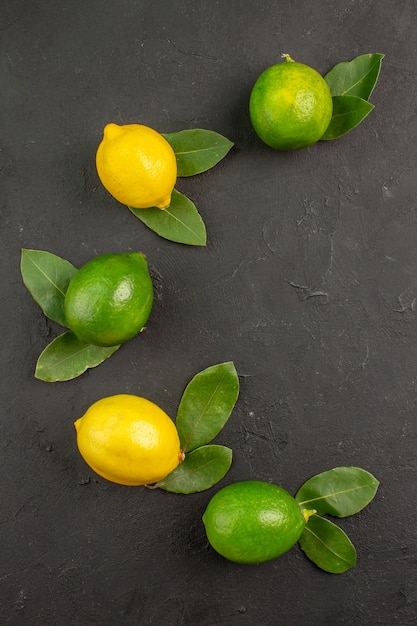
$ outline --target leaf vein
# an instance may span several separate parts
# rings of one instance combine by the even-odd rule
[[[55,365],[61,366],[64,363],[70,359],[71,359],[88,350],[92,347],[89,343],[88,345],[75,352],[74,352],[58,361],[55,361]]]
[[[299,503],[300,506],[306,504],[313,502],[318,502],[316,501],[327,499],[332,497],[336,497],[343,494],[355,491],[362,489],[370,488],[372,486],[370,485],[365,485],[363,486],[358,486],[343,490],[327,494],[307,500],[301,501]]]
[[[215,152],[217,149],[217,147],[209,147],[207,148],[200,148],[192,150],[180,151],[175,151],[176,156],[177,155],[185,155],[197,153],[208,152],[210,151]]]
[[[365,80],[365,79],[374,69],[376,64],[378,63],[374,63],[370,68],[368,72],[367,72],[359,79],[354,83],[347,89],[343,92],[342,91],[341,95],[345,95],[350,91],[354,89],[354,87],[355,87]]]
[[[197,429],[203,418],[207,412],[210,405],[213,399],[217,393],[225,377],[224,374],[217,384],[214,390],[208,399],[205,406],[203,408],[199,417],[185,442],[183,447],[183,451],[185,451],[189,445]]]
[[[205,468],[211,465],[218,463],[218,459],[212,459],[199,466],[194,468],[187,468],[184,470],[181,468],[183,475],[179,477],[172,475],[170,479],[165,479],[157,483],[157,485],[165,485],[174,482],[178,481],[183,480],[193,474],[200,472]]]
[[[171,212],[170,213],[169,208],[163,210],[174,219],[180,224],[181,224],[187,229],[194,235],[198,237],[198,233],[197,233],[184,222],[181,220]]]
[[[59,287],[42,269],[29,255],[29,259],[31,262],[38,270],[55,288],[64,298],[65,294]]]
[[[336,552],[336,551],[332,549],[315,533],[307,526],[306,526],[305,530],[308,532],[330,552],[340,559],[342,561],[346,563],[346,564],[350,564],[350,561],[349,561],[344,557]]]

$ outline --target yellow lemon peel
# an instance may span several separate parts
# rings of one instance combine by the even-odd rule
[[[109,193],[120,202],[134,208],[149,208],[154,207],[165,209],[170,205],[172,192],[177,179],[177,165],[175,153],[166,139],[159,133],[150,127],[138,124],[118,125],[114,123],[108,123],[104,129],[103,139],[98,147],[96,155],[96,166],[100,180]]]
[[[98,474],[109,481],[130,486],[144,485],[158,482],[172,472],[183,459],[178,433],[175,424],[163,410],[152,402],[144,398],[128,394],[119,394],[96,401],[74,424],[77,436],[77,444],[81,455],[89,466]]]

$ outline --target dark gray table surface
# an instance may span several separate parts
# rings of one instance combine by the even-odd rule
[[[0,623],[16,625],[73,625],[338,626],[404,626],[417,623],[416,444],[417,350],[416,53],[416,3],[411,0],[314,0],[257,2],[230,0],[89,1],[3,0],[1,11],[1,131],[0,135],[2,400],[1,405]],[[257,566],[239,566],[218,556],[207,544],[200,516],[216,489],[189,496],[114,485],[93,475],[76,450],[73,421],[101,396],[126,392],[146,396],[174,416],[181,395],[191,376],[210,365],[233,359],[242,383],[238,403],[218,442],[234,448],[233,466],[222,484],[252,478],[276,482],[293,493],[310,476],[335,466],[358,465],[373,473],[382,482],[376,498],[365,511],[340,523],[359,551],[357,567],[338,577],[319,570],[296,547],[280,559]],[[111,359],[73,381],[51,384],[33,378],[37,355],[61,329],[46,319],[22,284],[19,267],[21,248],[47,249],[79,266],[99,253],[140,250],[147,255],[159,294],[146,331],[122,347]],[[236,144],[225,160],[206,174],[178,181],[178,189],[194,200],[206,224],[209,239],[206,248],[187,247],[158,238],[103,189],[96,175],[94,156],[105,123],[143,123],[163,132],[202,127],[225,135]],[[341,139],[294,152],[275,152],[261,143],[250,126],[247,104],[251,88],[260,71],[279,60],[283,51],[325,74],[337,63],[371,51],[385,53],[380,79],[371,99],[376,108],[361,126]]]

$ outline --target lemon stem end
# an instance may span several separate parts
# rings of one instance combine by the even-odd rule
[[[162,210],[168,209],[171,203],[171,193],[170,195],[166,197],[161,201],[154,206],[159,209]]]
[[[105,126],[104,131],[104,136],[106,140],[113,140],[123,132],[121,126],[118,125],[114,123],[110,123]]]
[[[284,52],[281,56],[288,62],[294,62],[294,58],[293,60],[292,58],[289,54],[285,53]]]

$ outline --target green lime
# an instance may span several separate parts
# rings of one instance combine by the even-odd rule
[[[145,256],[140,253],[125,253],[103,254],[86,263],[71,279],[65,297],[65,316],[68,326],[81,341],[98,346],[112,346],[126,342],[142,330],[150,314],[153,300],[153,288]]]
[[[324,134],[331,120],[333,108],[331,93],[325,80],[317,71],[306,65],[295,62],[286,54],[286,61],[267,68],[257,79],[250,95],[249,110],[252,124],[257,134],[264,143],[273,148],[284,150],[303,148],[316,143]]]
[[[203,520],[208,540],[214,549],[227,559],[240,563],[259,563],[273,559],[287,552],[299,539],[306,523],[302,510],[294,498],[285,490],[275,485],[260,481],[244,481],[229,485],[217,492],[210,501],[203,516]]]

